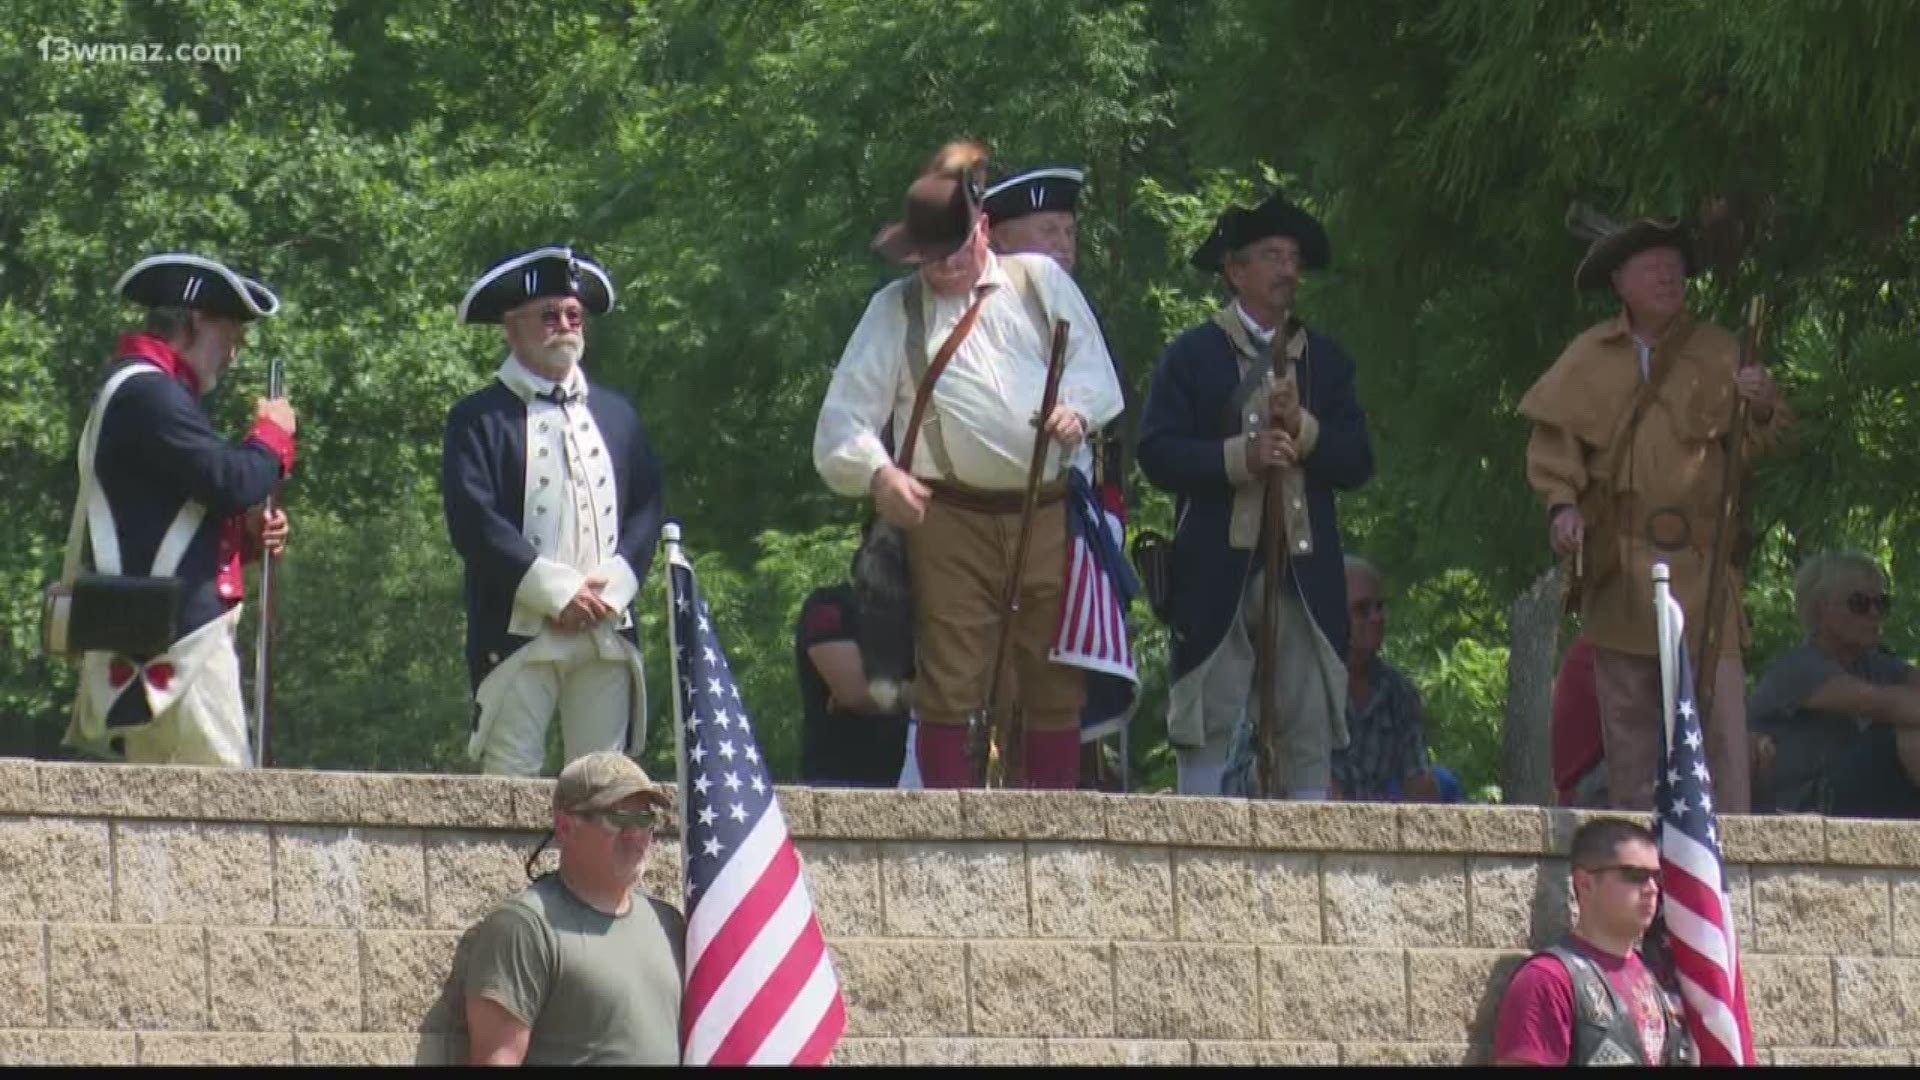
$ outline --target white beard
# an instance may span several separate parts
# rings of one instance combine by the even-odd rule
[[[576,336],[558,341],[539,350],[539,358],[542,363],[550,367],[571,369],[577,365],[584,351],[584,340]]]

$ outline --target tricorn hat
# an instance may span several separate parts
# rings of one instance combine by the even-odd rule
[[[200,310],[209,314],[244,321],[276,314],[280,305],[277,296],[262,283],[240,275],[217,261],[193,254],[167,253],[145,257],[122,275],[114,290],[133,302],[149,307],[174,306]]]
[[[944,146],[908,189],[901,219],[882,228],[871,247],[890,262],[914,266],[943,259],[959,249],[970,236],[980,213],[983,194],[982,174],[987,156],[986,146],[974,140],[961,140]]]
[[[1219,216],[1212,231],[1191,257],[1191,266],[1206,272],[1221,272],[1227,255],[1260,240],[1273,236],[1288,236],[1299,245],[1303,269],[1322,270],[1331,264],[1331,245],[1323,226],[1311,214],[1288,201],[1277,191],[1254,209],[1230,207]]]
[[[1596,289],[1610,286],[1612,272],[1635,254],[1654,247],[1671,247],[1680,252],[1684,261],[1686,274],[1691,277],[1698,269],[1690,236],[1678,217],[1644,218],[1622,225],[1618,225],[1595,237],[1575,271],[1574,282],[1577,289]]]
[[[459,305],[459,320],[464,323],[500,323],[506,313],[536,298],[569,296],[579,298],[589,315],[602,316],[613,308],[615,296],[614,285],[602,266],[588,256],[565,246],[548,246],[510,257],[491,267],[472,285]]]
[[[1033,170],[1004,179],[985,190],[982,202],[989,219],[996,224],[1017,219],[1035,213],[1054,211],[1075,212],[1077,200],[1085,181],[1083,171],[1060,166]]]

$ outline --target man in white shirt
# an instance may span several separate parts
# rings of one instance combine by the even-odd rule
[[[916,270],[875,294],[836,367],[815,431],[814,464],[830,488],[850,498],[871,494],[881,516],[906,534],[916,642],[917,762],[927,787],[961,787],[972,779],[965,746],[968,718],[984,707],[1007,583],[1020,533],[1022,501],[1036,436],[1052,440],[1046,458],[1009,650],[1027,729],[1025,759],[1031,787],[1076,786],[1080,715],[1085,696],[1084,672],[1047,661],[1064,584],[1068,538],[1063,469],[1087,434],[1119,415],[1123,399],[1091,310],[1068,274],[1044,255],[994,256],[980,205],[984,147],[966,142],[948,147],[909,189],[904,218],[880,232],[874,248],[891,261]],[[1068,321],[1071,329],[1057,403],[1050,416],[1037,417],[1046,378],[1052,320]],[[956,328],[965,331],[946,368],[937,370],[922,424],[909,435],[917,387]],[[888,430],[903,456],[897,465],[882,436]]]

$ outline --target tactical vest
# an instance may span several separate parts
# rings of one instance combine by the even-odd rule
[[[1603,971],[1587,956],[1564,941],[1536,955],[1551,955],[1561,962],[1571,977],[1575,1016],[1569,1065],[1577,1066],[1650,1066],[1631,1009],[1622,1001]],[[1662,989],[1658,995],[1666,1031],[1661,1066],[1698,1065],[1697,1050],[1670,996]]]

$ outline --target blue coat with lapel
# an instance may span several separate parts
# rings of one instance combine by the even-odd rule
[[[1147,479],[1176,496],[1176,522],[1170,603],[1173,677],[1178,680],[1216,650],[1233,618],[1256,552],[1230,548],[1228,535],[1234,491],[1226,471],[1222,443],[1240,430],[1224,413],[1241,377],[1231,339],[1210,321],[1184,333],[1168,346],[1158,362],[1143,414],[1137,457]],[[1288,567],[1314,620],[1344,660],[1349,636],[1344,564],[1335,507],[1334,491],[1355,489],[1372,476],[1373,460],[1364,414],[1354,389],[1354,364],[1335,341],[1310,329],[1300,376],[1303,405],[1320,422],[1319,442],[1303,464],[1314,549],[1310,555],[1288,559]]]
[[[532,639],[507,633],[516,591],[537,554],[523,534],[527,407],[519,397],[497,379],[487,387],[457,402],[449,412],[443,447],[442,478],[443,507],[452,541],[465,562],[466,652],[471,683],[476,688],[495,665]],[[620,522],[616,550],[630,565],[643,586],[662,530],[664,509],[661,470],[636,411],[623,397],[603,386],[589,381],[588,407],[612,458]],[[638,642],[631,628],[624,635]]]

